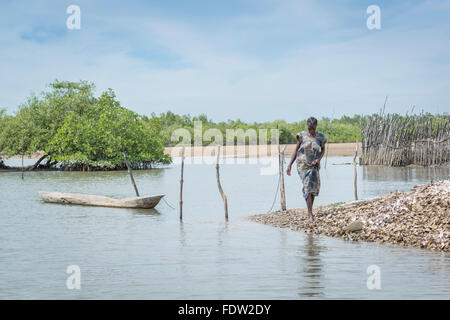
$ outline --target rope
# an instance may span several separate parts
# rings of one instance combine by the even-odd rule
[[[165,197],[162,198],[165,203],[172,209],[176,209],[176,208],[169,204],[167,200],[166,201]]]
[[[268,213],[272,212],[272,210],[275,204],[280,187],[281,176],[279,173],[278,177],[278,181],[276,190],[273,202],[272,203],[271,208],[266,212]],[[285,163],[284,150],[285,150],[287,145],[286,144],[281,153],[283,166],[283,168]],[[281,173],[284,174],[284,172]]]
[[[271,207],[267,212],[268,213],[272,212],[273,206],[274,208],[275,201],[276,201],[279,190],[280,183],[281,177],[279,174],[278,177],[279,175],[278,182],[276,190],[274,199]]]

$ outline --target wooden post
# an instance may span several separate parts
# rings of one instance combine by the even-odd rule
[[[22,172],[22,176],[21,177],[23,181],[24,177],[24,137],[22,134],[22,169],[21,167]]]
[[[182,199],[183,185],[184,163],[185,152],[185,148],[183,145],[182,150],[182,154],[181,169],[180,186],[180,198],[179,202],[180,208],[180,221],[182,221],[183,216],[182,211],[182,207],[183,203]]]
[[[224,202],[225,218],[227,221],[228,219],[228,213],[227,198],[222,189],[220,181],[219,169],[219,165],[220,147],[222,146],[218,146],[217,157],[216,169],[216,173],[218,188]]]
[[[281,152],[280,149],[280,144],[278,144],[279,160],[279,166],[280,184],[281,204],[281,208],[284,212],[286,209],[286,200],[285,195],[284,176],[284,168],[283,164],[284,158],[284,152],[286,148],[287,145],[286,144]]]
[[[125,161],[126,167],[127,165],[129,176],[130,174],[131,181],[136,193],[137,197],[139,197],[140,196],[136,185],[132,174],[132,170],[129,164],[127,156],[125,152],[125,150],[123,153]]]
[[[354,172],[354,192],[355,200],[358,200],[357,187],[357,172],[356,163],[356,159],[358,152],[358,142],[356,142],[355,155],[353,160]]]

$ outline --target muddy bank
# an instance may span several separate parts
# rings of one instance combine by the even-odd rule
[[[310,225],[307,221],[307,209],[295,209],[252,216],[247,219],[272,226],[300,230],[335,237],[340,237],[346,240],[375,242],[417,247],[447,252],[450,251],[450,179],[442,181],[423,185],[414,186],[409,192],[401,193],[395,193],[371,199],[324,206],[318,206],[313,209],[315,220]]]

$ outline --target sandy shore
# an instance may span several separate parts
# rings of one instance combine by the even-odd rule
[[[45,154],[42,152],[35,152],[30,155],[26,154],[25,156],[24,154],[24,159],[38,159]],[[9,157],[6,157],[4,154],[3,156],[0,152],[0,159],[4,158],[13,159],[21,159],[22,156],[21,155],[17,155]]]
[[[225,146],[220,150],[222,155],[234,157],[255,157],[278,156],[278,145],[270,145],[264,146],[252,145],[248,146]],[[331,156],[354,156],[355,153],[356,143],[327,143],[326,155]],[[185,157],[194,156],[212,156],[216,155],[217,146],[210,146],[202,147],[185,147]],[[181,153],[182,147],[165,147],[165,153],[175,157],[180,157]],[[296,144],[288,144],[285,151],[285,155],[288,159],[295,149]],[[359,143],[359,150],[361,150],[361,143]],[[285,145],[281,145],[282,150]]]
[[[375,242],[417,247],[441,251],[450,251],[450,179],[439,182],[416,186],[408,192],[402,193],[394,193],[376,198],[350,202],[342,204],[333,204],[325,206],[320,206],[313,208],[315,219],[313,223],[307,223],[307,209],[295,209],[252,216],[248,218],[249,220],[277,227],[299,230],[335,237],[340,237],[346,240]]]

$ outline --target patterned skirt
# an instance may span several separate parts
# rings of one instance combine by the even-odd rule
[[[319,167],[315,166],[309,166],[302,162],[297,162],[297,170],[303,184],[302,192],[305,199],[305,201],[310,193],[314,195],[314,196],[318,196],[320,188],[320,182]]]

